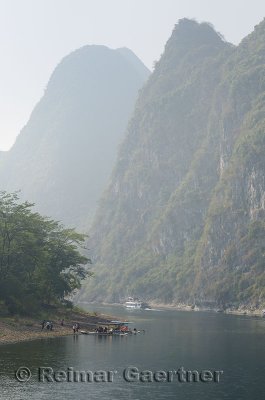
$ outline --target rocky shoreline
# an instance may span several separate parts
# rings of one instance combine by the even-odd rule
[[[240,315],[260,317],[265,317],[265,306],[262,308],[254,308],[245,306],[226,308],[225,309],[216,307],[211,307],[192,305],[184,304],[186,303],[169,304],[152,301],[148,301],[148,306],[151,308],[167,310],[191,311],[196,312],[196,311],[205,312],[215,312],[227,314]],[[122,306],[122,303],[115,303],[101,302],[100,304],[108,306]],[[96,302],[79,302],[80,305],[85,304],[99,304]]]
[[[229,314],[237,315],[254,316],[264,317],[265,315],[265,306],[264,309],[260,308],[254,308],[243,306],[236,308],[224,308],[226,309],[214,307],[194,306],[189,305],[180,303],[176,304],[167,304],[151,302],[148,304],[153,308],[158,308],[170,310],[170,309],[182,311],[192,311],[197,312],[195,311],[208,312],[215,312]]]
[[[0,318],[0,345],[4,345],[8,344],[34,340],[52,338],[65,336],[73,334],[73,323],[79,323],[81,329],[93,329],[96,325],[98,321],[109,321],[108,316],[104,315],[99,316],[97,315],[91,315],[87,313],[78,312],[78,313],[73,312],[65,317],[63,325],[61,325],[61,319],[53,316],[50,320],[53,322],[53,330],[42,329],[41,320],[34,318],[8,317]]]

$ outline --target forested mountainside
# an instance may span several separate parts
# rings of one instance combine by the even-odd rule
[[[111,170],[114,164],[119,144],[124,133],[140,88],[149,76],[149,71],[137,57],[128,49],[112,50],[104,46],[84,46],[65,57],[52,74],[44,95],[33,111],[28,123],[22,130],[11,150],[5,154],[5,158],[0,157],[0,188],[11,192],[21,190],[20,198],[36,203],[37,210],[42,213],[69,225],[87,229],[89,225],[98,200],[110,176]]]
[[[91,230],[89,245],[93,252],[95,276],[84,288],[78,299],[91,300],[119,301],[128,294],[137,295],[146,300],[166,303],[211,304],[225,307],[245,305],[259,307],[265,302],[265,89],[265,21],[261,22],[237,47],[225,42],[209,24],[184,19],[179,21],[165,47],[165,51],[139,97],[115,166],[110,184],[103,196]]]

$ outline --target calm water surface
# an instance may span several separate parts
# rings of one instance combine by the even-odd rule
[[[169,399],[190,400],[217,400],[221,399],[236,400],[263,400],[265,395],[265,319],[209,313],[169,311],[127,311],[120,307],[95,306],[87,305],[88,310],[102,312],[132,321],[132,327],[145,330],[145,334],[120,337],[71,336],[62,338],[42,340],[0,347],[0,378],[1,386],[0,399],[7,400],[73,399],[84,400],[110,399],[155,400]],[[224,370],[219,383],[211,382],[199,382],[191,383],[179,382],[178,375],[174,375],[172,382],[127,382],[123,376],[123,371],[129,367],[138,368],[139,372],[146,370],[155,371],[176,371],[182,367],[186,370],[212,370]],[[113,382],[39,382],[38,373],[39,367],[49,367],[56,371],[83,371],[116,370]],[[25,383],[16,382],[15,371],[22,366],[28,367],[32,373],[31,379]]]

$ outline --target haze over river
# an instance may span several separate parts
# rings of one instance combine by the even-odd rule
[[[217,400],[221,399],[236,400],[259,400],[264,398],[265,388],[265,319],[203,312],[159,311],[129,311],[117,306],[85,305],[87,309],[110,315],[133,322],[130,327],[146,331],[136,335],[103,337],[88,335],[73,336],[0,346],[0,360],[1,400],[38,400],[47,399],[60,400],[64,399],[89,400],[105,399],[126,400],[154,400],[170,399],[187,400]],[[32,375],[27,382],[18,382],[14,373],[21,367],[27,367]],[[76,371],[90,371],[88,375],[90,382],[74,381]],[[27,371],[21,371],[20,380],[27,379]],[[186,374],[188,370],[195,371],[190,375]],[[189,379],[197,382],[184,382]],[[106,382],[95,382],[101,379]],[[145,379],[153,382],[144,382]]]

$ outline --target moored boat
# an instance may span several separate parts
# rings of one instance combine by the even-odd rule
[[[143,303],[138,298],[128,297],[128,298],[124,304],[124,306],[128,309],[134,309],[132,310],[138,309],[142,309],[143,307]]]
[[[135,332],[135,328],[134,330],[130,330],[128,325],[132,323],[130,322],[118,321],[111,321],[107,323],[105,322],[99,322],[96,327],[93,331],[90,331],[80,330],[80,333],[86,335],[91,335],[108,336],[112,335],[125,336],[127,335]]]

